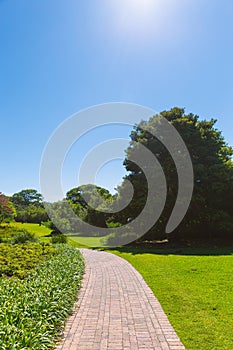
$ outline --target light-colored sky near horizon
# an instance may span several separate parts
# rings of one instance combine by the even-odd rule
[[[200,115],[201,119],[218,118],[217,125],[230,145],[233,145],[232,120],[233,102],[233,0],[88,0],[84,1],[70,0],[42,0],[38,1],[24,0],[0,0],[0,107],[1,129],[0,147],[1,151],[0,191],[7,194],[14,193],[26,188],[39,188],[39,171],[42,152],[51,134],[66,118],[82,109],[97,104],[122,101],[144,105],[158,112],[175,106],[185,107],[186,111]],[[125,172],[121,160],[116,160],[104,167],[97,177],[97,183],[112,190],[120,181]],[[107,140],[109,135],[127,138],[131,128],[119,127],[113,130],[107,128],[88,136],[81,145],[83,154],[92,148],[94,143]],[[64,191],[77,185],[76,181],[78,157],[75,148],[66,162]]]

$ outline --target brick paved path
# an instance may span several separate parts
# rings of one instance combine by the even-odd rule
[[[55,350],[144,350],[148,349],[161,350],[178,350],[185,349],[168,320],[156,298],[141,276],[128,262],[121,258],[110,253],[85,249],[81,249],[86,261],[86,272],[84,276],[82,287],[79,294],[79,298],[75,306],[73,313],[66,323],[63,342]]]

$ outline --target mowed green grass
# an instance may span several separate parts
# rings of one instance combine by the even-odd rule
[[[200,255],[194,255],[185,255],[165,254],[161,252],[158,254],[140,251],[135,249],[130,252],[113,251],[114,253],[129,261],[142,275],[160,302],[164,310],[187,350],[229,350],[233,348],[233,255],[214,255],[210,256]]]
[[[50,239],[49,237],[45,237],[50,234],[51,230],[48,228],[42,225],[40,226],[39,224],[31,223],[25,223],[13,222],[15,223],[11,223],[11,226],[15,227],[21,230],[22,229],[26,230],[29,232],[33,233],[37,236],[43,239],[41,240],[43,241],[49,241]]]
[[[75,246],[80,247],[101,247],[101,237],[93,237],[75,236],[68,236],[68,241]]]
[[[21,223],[15,222],[17,223],[11,223],[11,226],[17,227],[19,229],[24,229],[30,232],[35,234],[36,236],[40,237],[40,240],[46,242],[50,242],[50,237],[45,237],[50,234],[51,231],[52,230],[42,225],[31,223]],[[76,247],[97,247],[101,246],[100,237],[94,237],[70,236],[68,234],[68,242],[71,246]]]

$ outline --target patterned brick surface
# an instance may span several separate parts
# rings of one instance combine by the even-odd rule
[[[75,305],[73,313],[67,321],[62,342],[56,348],[56,350],[144,350],[148,349],[161,350],[183,350],[185,349],[168,320],[161,306],[140,274],[125,260],[115,255],[106,252],[84,249],[80,249],[86,260],[86,272],[83,279],[82,287],[79,293],[77,302]]]

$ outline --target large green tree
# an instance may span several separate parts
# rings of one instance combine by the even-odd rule
[[[42,196],[37,190],[33,189],[24,189],[26,190],[21,190],[21,191],[14,194],[13,195],[11,199],[14,204],[16,207],[21,206],[25,206],[25,207],[31,204],[39,206],[42,206],[43,198]]]
[[[98,230],[92,233],[89,225],[88,227],[83,223],[87,223],[96,227],[100,227],[104,228],[107,227],[106,222],[107,215],[106,208],[112,203],[113,199],[112,195],[105,189],[91,184],[87,185],[83,185],[72,189],[67,192],[66,197],[61,201],[50,203],[45,203],[46,209],[53,224],[49,225],[55,232],[72,233],[80,233],[87,236],[95,234],[96,235],[98,234]]]
[[[66,199],[72,206],[73,211],[84,221],[92,225],[102,227],[107,227],[106,220],[108,216],[105,212],[107,205],[112,203],[113,198],[109,191],[101,187],[89,184],[74,188],[67,192]]]
[[[25,222],[37,223],[41,223],[43,221],[47,221],[48,217],[43,205],[43,198],[42,196],[37,190],[33,189],[24,189],[26,190],[21,190],[21,191],[14,194],[11,198],[11,200],[14,205],[16,209],[17,214],[15,218],[16,221]]]
[[[133,199],[126,209],[120,212],[115,216],[115,220],[124,223],[138,216],[142,210],[146,202],[147,196],[147,182],[141,167],[129,160],[140,143],[148,148],[158,159],[163,169],[166,176],[167,188],[167,198],[165,207],[161,216],[157,223],[141,238],[151,240],[164,238],[173,239],[199,239],[203,240],[217,238],[222,239],[229,238],[233,238],[233,211],[232,207],[233,197],[233,177],[232,148],[227,145],[220,131],[215,128],[216,120],[200,120],[198,116],[191,113],[186,115],[184,109],[176,107],[168,111],[163,111],[160,115],[168,120],[177,130],[183,139],[190,153],[194,171],[194,189],[192,199],[186,215],[181,224],[170,234],[165,234],[165,228],[169,217],[174,206],[177,194],[178,178],[175,164],[167,150],[159,140],[153,136],[160,126],[159,115],[153,117],[148,121],[143,121],[135,127],[131,134],[131,143],[126,153],[125,166],[129,174],[124,179],[122,185],[118,188],[119,196],[119,202],[126,199],[128,185],[126,180],[130,181],[134,187],[134,195]],[[155,172],[152,177],[156,187],[157,179],[157,175]],[[146,168],[150,167],[150,164],[145,164]]]

